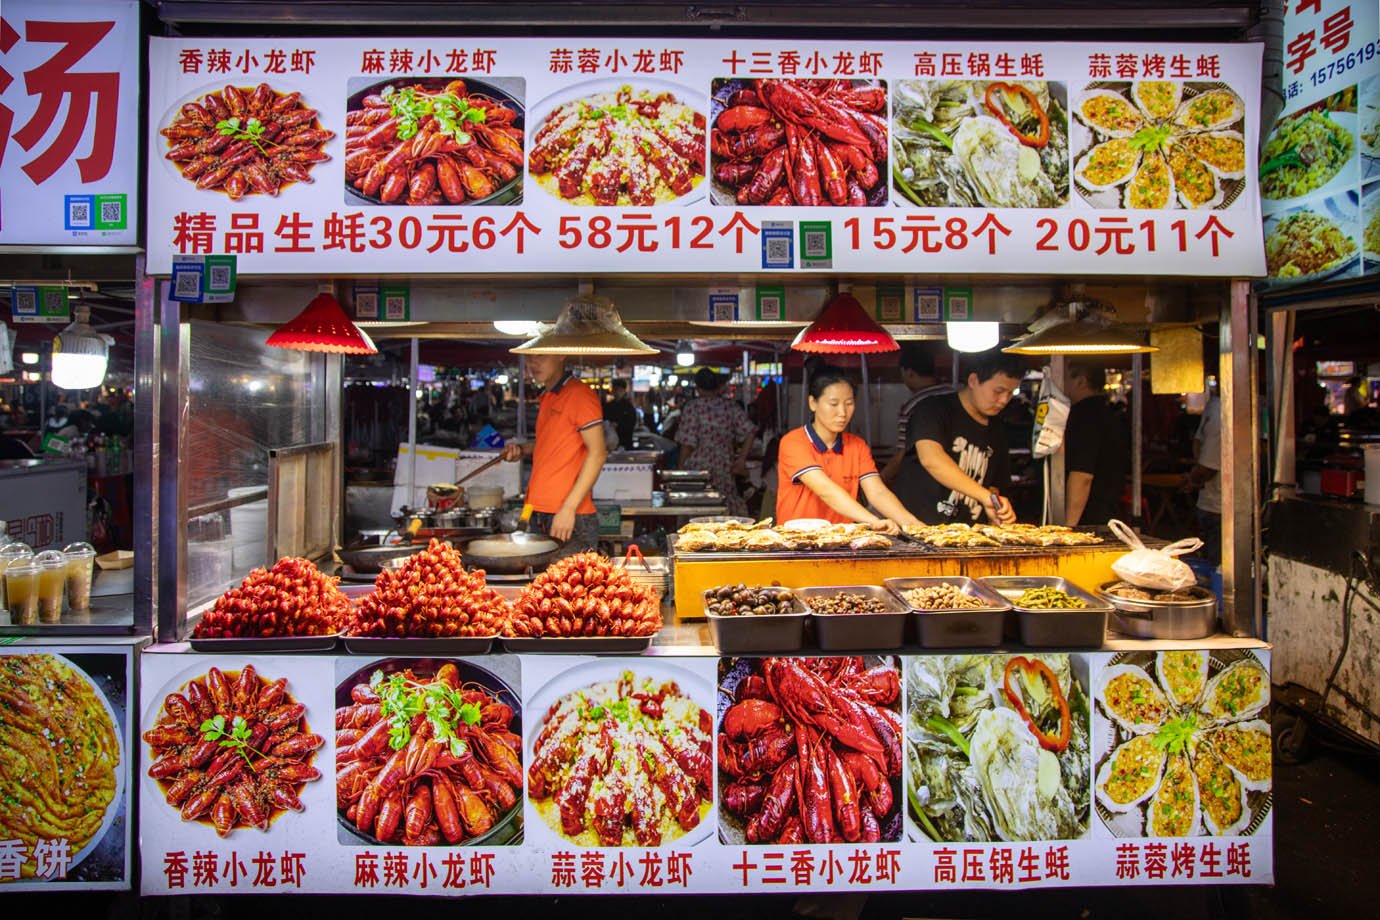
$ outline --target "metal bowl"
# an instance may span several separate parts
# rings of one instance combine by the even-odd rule
[[[488,572],[504,574],[521,574],[530,570],[535,572],[545,568],[565,544],[546,535],[523,532],[515,532],[508,534],[494,534],[469,542],[462,551],[462,560],[467,567],[481,568]]]
[[[1098,594],[1112,605],[1115,625],[1118,631],[1137,638],[1186,640],[1204,638],[1217,632],[1217,597],[1210,591],[1200,586],[1195,589],[1202,595],[1196,599],[1185,601],[1162,601],[1127,598],[1110,593],[1109,589],[1120,581],[1106,582],[1098,588]]]

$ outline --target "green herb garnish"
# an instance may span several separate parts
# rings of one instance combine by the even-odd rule
[[[226,730],[226,719],[224,715],[218,715],[206,720],[199,726],[203,739],[217,742],[218,746],[234,749],[249,765],[251,753],[263,757],[262,753],[250,746],[249,741],[251,733],[243,716],[235,716],[231,722],[229,731]]]

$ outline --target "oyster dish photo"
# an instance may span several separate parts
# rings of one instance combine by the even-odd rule
[[[913,80],[896,82],[893,98],[892,175],[895,202],[901,206],[932,207],[1059,208],[1069,203],[1069,133],[1066,85],[1042,81]]]
[[[906,677],[907,814],[912,839],[950,842],[1064,840],[1085,837],[1089,831],[1091,803],[1089,776],[1091,759],[1088,687],[1089,659],[1087,655],[1053,654],[1005,655],[924,655],[909,660]]]
[[[1223,83],[1159,81],[1103,81],[1087,84],[1073,103],[1074,183],[1083,199],[1093,207],[1153,210],[1174,208],[1219,209],[1231,206],[1242,192],[1247,164],[1244,103],[1237,93]]]
[[[1116,654],[1102,670],[1096,683],[1093,731],[1096,750],[1094,793],[1098,815],[1111,834],[1121,837],[1245,836],[1255,834],[1266,823],[1272,802],[1271,773],[1270,678],[1267,665],[1249,649],[1229,650],[1181,650]]]

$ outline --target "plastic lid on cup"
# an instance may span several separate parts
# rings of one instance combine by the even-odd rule
[[[34,562],[32,556],[21,556],[9,560],[7,565],[4,567],[4,571],[7,576],[14,575],[30,575],[38,573],[38,567]]]
[[[63,557],[96,556],[96,549],[90,544],[85,542],[76,542],[66,546],[62,551]]]
[[[62,553],[55,550],[48,550],[38,554],[33,557],[32,561],[35,566],[42,568],[54,568],[61,567],[66,565],[66,561]]]
[[[28,558],[33,556],[32,548],[27,544],[21,541],[15,541],[0,548],[0,559],[12,560],[19,558]]]

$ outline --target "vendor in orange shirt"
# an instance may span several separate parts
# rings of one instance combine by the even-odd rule
[[[528,528],[565,542],[559,556],[596,549],[598,537],[598,518],[590,495],[606,458],[602,403],[592,389],[566,371],[564,355],[527,354],[525,367],[532,380],[545,389],[540,398],[534,442],[508,443],[501,454],[505,460],[516,461],[527,455],[533,459],[526,501],[533,509]]]
[[[811,376],[808,403],[813,415],[812,423],[784,434],[779,442],[776,516],[779,523],[802,518],[821,518],[835,523],[858,522],[888,534],[896,534],[901,527],[921,524],[883,482],[874,463],[869,446],[862,439],[846,432],[855,410],[854,386],[850,378],[836,368],[822,367]],[[878,514],[858,502],[859,489]]]

